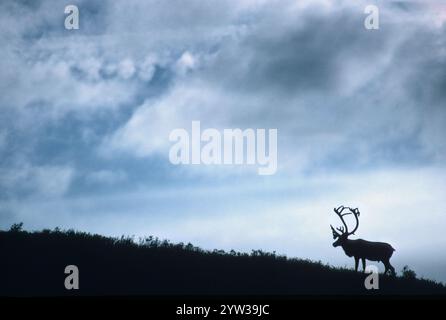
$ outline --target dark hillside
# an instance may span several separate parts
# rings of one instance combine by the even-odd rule
[[[234,294],[421,294],[446,294],[446,287],[432,281],[400,277],[393,278],[380,275],[380,289],[373,292],[364,289],[364,275],[350,270],[338,269],[306,260],[292,259],[260,251],[253,251],[250,255],[235,252],[205,251],[191,245],[175,244],[150,237],[136,243],[132,239],[123,237],[118,239],[71,231],[46,230],[39,232],[27,232],[19,230],[12,230],[0,233],[0,295],[7,296],[62,295],[109,295]],[[68,291],[64,286],[65,277],[64,270],[67,265],[75,265],[79,268],[80,280],[80,289]]]

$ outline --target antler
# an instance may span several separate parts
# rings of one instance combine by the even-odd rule
[[[336,209],[337,208],[334,208],[334,212],[339,216],[344,226],[346,231],[344,232],[348,232],[348,227],[343,218],[343,217],[345,214],[343,216],[342,212],[346,209],[344,206],[341,206]]]
[[[334,226],[330,225],[332,230],[333,238],[333,239],[337,239],[340,235],[333,227]]]
[[[354,232],[358,229],[359,225],[359,218],[360,213],[358,208],[353,209],[349,207],[339,206],[341,207],[335,208],[334,207],[334,212],[338,215],[341,220],[342,224],[343,222],[343,227],[340,227],[336,229],[342,233],[340,234],[331,226],[333,234],[333,238],[335,239],[341,235],[345,234],[349,235],[354,234]],[[352,232],[348,232],[348,227],[344,219],[344,216],[349,214],[353,214],[355,218],[356,222],[356,225]],[[346,213],[341,213],[346,209],[350,210]]]
[[[353,208],[348,208],[350,211],[350,213],[347,214],[353,213],[352,214],[354,215],[356,221],[356,225],[353,231],[348,234],[354,234],[357,229],[358,229],[359,225],[359,218],[358,218],[360,214],[360,212],[358,208],[352,209]]]

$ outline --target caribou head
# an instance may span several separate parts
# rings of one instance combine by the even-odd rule
[[[341,206],[337,208],[334,208],[334,212],[338,215],[343,225],[343,226],[339,227],[335,230],[332,225],[330,225],[332,230],[333,235],[333,239],[337,240],[333,244],[334,247],[342,246],[348,238],[348,236],[353,235],[359,226],[359,218],[360,213],[358,208],[353,209],[348,207]],[[348,226],[343,217],[350,214],[353,214],[355,218],[356,224],[353,231],[349,232]],[[350,211],[343,213],[346,208]]]

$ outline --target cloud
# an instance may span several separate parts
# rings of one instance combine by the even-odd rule
[[[441,125],[444,121],[446,113],[439,100],[433,101],[434,91],[439,93],[443,82],[441,74],[424,72],[426,65],[437,66],[442,63],[439,58],[444,50],[444,41],[440,40],[441,30],[425,23],[423,19],[411,20],[407,31],[400,29],[406,22],[403,16],[397,25],[386,25],[385,31],[371,32],[362,27],[364,16],[361,6],[344,4],[340,7],[327,7],[316,4],[302,7],[289,11],[291,3],[286,2],[268,11],[262,6],[252,14],[260,18],[243,32],[221,39],[214,51],[200,53],[200,65],[185,76],[183,69],[196,64],[196,58],[188,51],[183,52],[175,66],[183,71],[173,83],[168,93],[154,99],[149,99],[136,109],[129,121],[118,129],[105,143],[139,157],[145,157],[166,152],[168,132],[178,127],[189,128],[191,120],[199,120],[208,127],[225,128],[251,127],[278,128],[283,166],[289,163],[298,163],[297,170],[307,170],[327,165],[347,168],[404,163],[409,165],[427,160],[437,162],[444,157],[446,151],[440,137],[446,133]],[[383,14],[399,13],[394,8],[384,7]],[[414,95],[415,90],[429,90],[423,94]],[[409,52],[421,52],[415,60]],[[350,155],[346,158],[338,150],[345,150]],[[429,52],[420,48],[430,45]],[[272,24],[279,17],[280,23]],[[426,39],[419,44],[418,38]]]
[[[58,197],[64,195],[67,191],[73,178],[74,172],[72,168],[65,166],[33,166],[28,164],[24,164],[15,168],[2,169],[2,179],[0,184],[2,188],[1,196],[16,198],[21,195],[31,194],[45,198]]]
[[[181,56],[178,60],[177,59],[176,66],[177,72],[183,75],[189,70],[195,68],[197,64],[197,60],[190,52],[186,51]]]
[[[120,171],[116,172],[109,170],[98,170],[100,171],[95,171],[91,173],[90,173],[86,176],[86,180],[90,183],[95,184],[114,184],[119,183],[126,180],[127,178],[125,172]]]
[[[5,130],[1,130],[0,133],[0,151],[4,148],[6,147],[7,141],[7,131]]]

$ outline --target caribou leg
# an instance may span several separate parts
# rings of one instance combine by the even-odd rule
[[[366,260],[367,259],[363,258],[362,259],[363,272],[365,272],[366,268]]]
[[[358,271],[359,258],[358,257],[354,257],[355,261],[355,271]]]
[[[393,275],[395,275],[395,270],[394,268],[390,263],[389,259],[383,261],[385,267],[385,271],[384,274],[388,274],[387,273],[390,269],[390,274]]]
[[[385,275],[390,269],[390,274],[393,275],[395,275],[395,270],[394,268],[390,263],[389,259],[388,259],[384,261],[383,262],[385,266]]]

